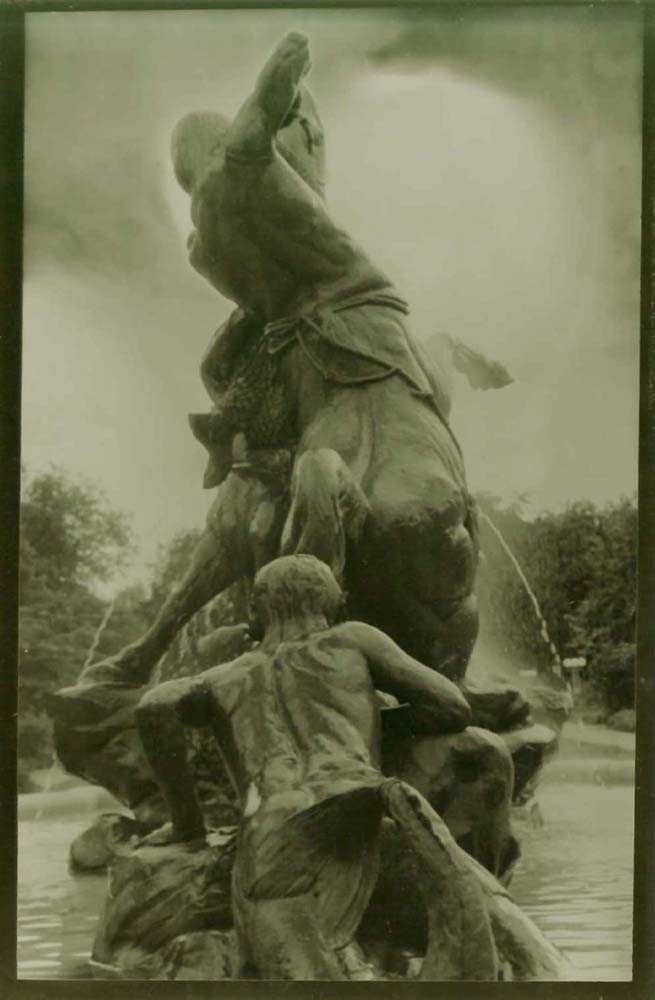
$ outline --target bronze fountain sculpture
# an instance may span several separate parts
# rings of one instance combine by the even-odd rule
[[[176,177],[191,197],[190,263],[238,308],[214,338],[200,369],[214,409],[191,418],[192,429],[210,453],[204,485],[218,488],[206,529],[187,572],[146,634],[117,656],[86,668],[76,685],[51,698],[58,754],[66,768],[106,787],[133,812],[132,839],[117,845],[111,865],[112,890],[94,948],[95,960],[124,974],[166,978],[445,979],[562,978],[564,961],[502,889],[519,851],[508,820],[517,790],[511,752],[529,742],[529,704],[512,687],[473,688],[464,676],[477,633],[474,581],[478,550],[475,504],[467,489],[461,451],[448,422],[449,391],[411,336],[407,306],[383,273],[330,218],[323,197],[324,134],[313,99],[302,83],[311,65],[306,37],[292,32],[279,43],[233,123],[214,113],[190,114],[176,127],[172,147]],[[252,585],[250,624],[222,631],[210,645],[213,662],[194,664],[193,675],[154,685],[153,671],[177,631],[214,596],[245,577]],[[207,821],[187,753],[184,726],[208,729],[219,752],[215,765],[232,784],[233,815]]]

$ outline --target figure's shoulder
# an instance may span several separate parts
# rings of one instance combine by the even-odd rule
[[[350,621],[338,626],[335,630],[341,638],[342,642],[359,651],[369,662],[380,662],[395,658],[398,654],[403,655],[401,651],[393,639],[382,630],[371,625],[360,621]]]
[[[226,686],[243,680],[249,673],[268,659],[259,649],[246,651],[233,660],[226,663],[219,664],[204,671],[198,677],[200,681],[213,687],[220,686]]]
[[[384,634],[374,627],[363,622],[357,621],[347,621],[331,628],[326,634],[334,643],[353,648],[365,653],[367,648],[377,641],[384,640]]]

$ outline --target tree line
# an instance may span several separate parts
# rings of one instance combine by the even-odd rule
[[[559,513],[545,513],[533,519],[526,517],[522,503],[503,504],[498,498],[485,494],[478,497],[479,509],[487,514],[509,544],[536,596],[548,628],[548,632],[561,659],[583,657],[587,664],[582,673],[584,695],[582,707],[589,711],[591,721],[601,721],[622,710],[633,709],[635,693],[637,570],[637,506],[635,498],[626,498],[600,507],[588,501],[576,501]],[[482,558],[478,580],[478,596],[486,632],[513,660],[545,668],[552,656],[539,634],[539,627],[530,598],[495,535],[482,519],[480,527]]]
[[[117,652],[150,623],[169,589],[182,572],[200,531],[182,531],[161,548],[147,584],[118,589],[112,599],[100,596],[102,584],[115,583],[128,564],[136,543],[127,514],[114,510],[94,484],[79,482],[62,470],[54,469],[24,476],[20,528],[19,693],[18,734],[20,789],[29,789],[31,770],[48,766],[54,758],[50,727],[45,708],[45,694],[74,682],[88,658],[99,659]],[[589,502],[576,502],[562,512],[528,519],[519,504],[508,505],[487,494],[478,497],[480,507],[500,530],[520,562],[540,604],[552,638],[561,655],[586,657],[586,683],[599,718],[632,706],[634,698],[637,513],[635,501],[628,498],[601,508]],[[478,579],[478,592],[485,633],[510,660],[545,666],[549,657],[527,593],[493,532],[481,520],[480,531],[483,556]]]

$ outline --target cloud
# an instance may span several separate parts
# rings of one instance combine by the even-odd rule
[[[392,277],[412,305],[412,323],[421,338],[443,331],[507,365],[517,382],[497,393],[473,394],[457,379],[454,424],[465,447],[472,484],[505,496],[527,489],[542,508],[579,495],[602,499],[633,490],[636,473],[636,357],[638,340],[640,135],[638,26],[636,16],[594,9],[516,9],[415,12],[290,10],[33,14],[27,16],[24,446],[27,462],[58,461],[96,476],[118,505],[136,510],[138,527],[151,548],[178,528],[197,523],[210,498],[200,488],[204,456],[186,427],[186,414],[208,405],[196,370],[205,344],[231,307],[187,266],[185,246],[189,207],[170,170],[168,144],[174,122],[189,110],[213,107],[231,116],[246,95],[266,54],[289,27],[306,30],[313,43],[312,83],[327,130],[330,210]]]
[[[609,350],[618,358],[637,354],[636,339],[625,335],[626,322],[633,324],[639,301],[640,215],[635,209],[640,196],[641,104],[641,20],[639,12],[625,8],[601,9],[593,6],[562,10],[514,8],[443,10],[436,19],[423,11],[408,12],[394,36],[368,53],[372,64],[382,69],[419,73],[438,66],[528,102],[549,119],[555,142],[568,143],[579,172],[597,192],[596,212],[603,226],[603,242],[596,263],[596,279],[599,285],[611,282],[614,289],[608,318],[616,327]]]

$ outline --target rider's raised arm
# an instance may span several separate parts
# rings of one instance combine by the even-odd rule
[[[310,59],[308,42],[305,36],[292,31],[279,43],[258,77],[254,92],[247,100],[238,113],[231,127],[227,147],[228,158],[245,159],[259,159],[271,157],[273,151],[273,141],[277,132],[281,128],[299,95],[300,84],[310,68]]]
[[[459,732],[471,722],[471,710],[460,690],[448,679],[409,656],[383,632],[365,624],[352,622],[345,626],[348,636],[367,659],[371,676],[375,687],[396,697],[400,702],[411,706],[424,731],[429,730],[435,733]]]

